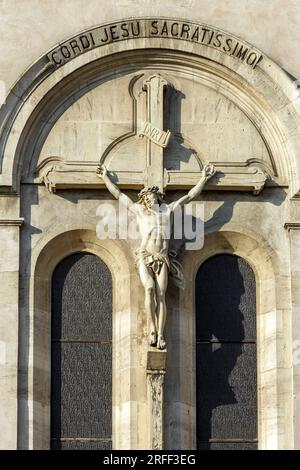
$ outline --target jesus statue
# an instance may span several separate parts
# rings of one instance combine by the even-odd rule
[[[97,175],[101,177],[110,193],[130,210],[136,217],[141,236],[140,246],[136,252],[136,267],[145,292],[145,309],[149,319],[149,345],[161,349],[166,349],[166,344],[164,333],[167,312],[165,296],[168,283],[169,272],[178,287],[182,286],[183,277],[181,265],[175,258],[176,252],[169,252],[170,230],[170,218],[176,209],[190,202],[200,194],[208,180],[212,177],[215,172],[213,165],[208,165],[204,167],[200,180],[186,195],[169,204],[164,204],[164,195],[157,186],[142,189],[138,196],[138,200],[136,204],[111,181],[106,167],[101,163],[97,169]]]

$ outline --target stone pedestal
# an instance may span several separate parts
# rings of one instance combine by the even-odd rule
[[[147,353],[147,396],[148,402],[149,438],[149,448],[152,450],[162,450],[164,446],[164,379],[166,368],[166,350],[162,351],[152,348]]]

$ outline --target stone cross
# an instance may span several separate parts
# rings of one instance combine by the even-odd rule
[[[159,74],[154,74],[144,78],[140,75],[132,78],[129,84],[129,91],[133,99],[138,103],[141,92],[146,92],[146,122],[140,123],[140,115],[143,110],[144,99],[138,104],[139,113],[133,112],[134,121],[131,132],[119,136],[111,142],[101,156],[100,163],[106,163],[108,157],[108,166],[114,174],[114,180],[124,188],[135,188],[158,186],[161,193],[166,189],[189,189],[196,185],[200,176],[200,165],[199,172],[189,168],[187,164],[184,169],[164,168],[164,149],[168,144],[172,132],[163,129],[166,100],[164,96],[165,88],[174,89],[173,85]],[[80,161],[67,161],[60,157],[49,156],[49,158],[44,159],[37,169],[37,181],[45,184],[49,192],[53,192],[57,189],[99,187],[97,177],[94,173],[94,162]],[[268,179],[266,171],[255,164],[242,164],[234,162],[214,162],[219,177],[209,181],[210,188],[241,191],[252,190],[254,194],[259,194]],[[140,157],[144,159],[146,154],[146,169],[136,169],[135,146],[140,135],[147,139],[145,147],[146,152]],[[122,162],[124,149],[123,144],[127,144],[125,148],[132,154],[132,159],[125,168]],[[188,143],[190,152],[200,160],[196,152]],[[131,93],[137,81],[139,82],[136,95]],[[176,145],[180,147],[181,143],[177,140],[176,133],[173,137]],[[136,110],[136,102],[132,108]],[[172,100],[172,94],[167,93]],[[144,147],[140,145],[139,152]],[[123,169],[118,169],[119,165]]]
[[[164,132],[163,128],[164,116],[164,89],[169,83],[159,75],[155,74],[146,79],[143,83],[143,90],[147,92],[147,121],[143,126],[139,134],[148,137],[147,148],[147,164],[145,184],[145,187],[158,186],[161,192],[163,192],[164,186],[164,175],[163,154],[163,150],[167,145],[171,134],[170,131]]]

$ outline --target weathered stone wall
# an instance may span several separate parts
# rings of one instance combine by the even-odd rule
[[[56,44],[81,31],[103,23],[134,16],[162,16],[180,18],[207,23],[241,37],[261,50],[296,78],[300,78],[299,33],[300,7],[297,0],[269,0],[263,2],[259,0],[213,0],[163,0],[143,0],[137,3],[133,0],[119,0],[109,3],[104,0],[65,0],[61,2],[57,0],[46,1],[32,0],[1,0],[0,5],[1,28],[0,41],[0,79],[4,80],[8,89],[33,62]]]
[[[165,396],[165,444],[168,449],[195,448],[195,355],[194,280],[198,267],[208,257],[221,252],[236,254],[246,259],[254,270],[257,284],[259,447],[263,449],[299,449],[300,393],[298,364],[293,362],[293,348],[299,337],[299,270],[298,266],[299,190],[300,173],[299,146],[300,139],[299,94],[293,83],[273,61],[295,76],[300,76],[299,39],[300,5],[293,1],[166,1],[136,2],[119,0],[110,5],[97,1],[31,1],[1,1],[0,76],[8,90],[36,60],[36,65],[11,94],[4,112],[15,111],[14,121],[4,120],[1,130],[0,219],[0,382],[1,448],[49,448],[50,286],[53,269],[62,258],[75,251],[88,251],[101,257],[112,272],[114,287],[113,325],[114,349],[113,442],[116,449],[143,448],[149,446],[149,432],[146,371],[147,333],[142,288],[134,267],[134,242],[123,240],[99,240],[96,235],[97,207],[112,199],[95,173],[99,158],[107,148],[107,162],[133,198],[144,182],[144,149],[132,123],[135,111],[138,129],[145,110],[145,102],[134,102],[136,77],[142,73],[162,73],[184,97],[176,118],[171,114],[175,131],[182,131],[186,147],[177,151],[180,173],[170,186],[169,200],[173,199],[191,186],[200,175],[201,164],[212,161],[219,166],[219,176],[201,198],[205,206],[206,234],[204,249],[187,252],[183,258],[186,288],[183,293],[170,287],[168,298],[169,317],[167,326],[168,350]],[[184,39],[143,37],[116,42],[92,49],[60,64],[47,65],[47,52],[68,38],[101,23],[137,16],[170,16],[210,24],[251,43],[251,47],[260,49],[263,59],[256,66],[217,48],[203,48],[199,54],[198,44]],[[266,188],[255,197],[265,180],[256,181],[250,170],[257,165],[269,174]],[[172,149],[167,170],[172,172],[176,163]],[[198,160],[189,153],[191,142],[196,146]],[[57,194],[49,194],[43,182],[50,188],[57,185]]]

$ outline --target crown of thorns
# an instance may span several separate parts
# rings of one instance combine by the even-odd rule
[[[140,191],[138,195],[138,201],[141,201],[147,193],[152,193],[157,194],[157,196],[161,199],[165,198],[164,197],[164,193],[160,192],[158,186],[154,186],[146,188],[145,188]]]

